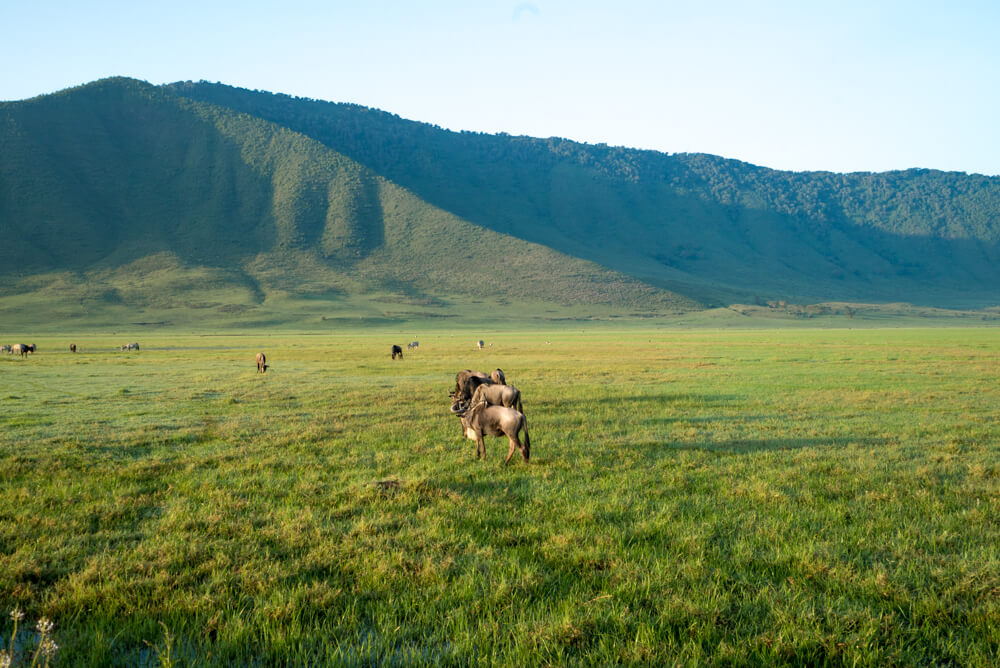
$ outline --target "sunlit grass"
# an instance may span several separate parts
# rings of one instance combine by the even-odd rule
[[[0,613],[16,607],[55,621],[60,665],[155,664],[165,657],[200,664],[356,662],[537,664],[541,663],[996,664],[1000,642],[1000,483],[996,329],[918,330],[517,332],[489,337],[493,347],[477,353],[468,333],[414,332],[422,345],[399,362],[389,360],[389,345],[407,337],[354,333],[335,336],[175,336],[140,340],[141,353],[111,352],[120,340],[75,337],[83,352],[65,353],[69,340],[38,337],[39,353],[24,360],[0,356]],[[488,439],[486,462],[477,462],[447,404],[457,370],[496,367],[522,390],[532,443],[532,463],[501,466],[506,442]],[[256,374],[253,354],[268,353],[268,374]]]

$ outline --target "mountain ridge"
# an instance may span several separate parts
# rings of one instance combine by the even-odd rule
[[[5,107],[4,160],[0,167],[0,229],[6,242],[0,250],[0,275],[29,274],[16,287],[41,294],[55,317],[82,317],[88,308],[107,311],[201,309],[202,318],[236,319],[271,310],[269,302],[299,302],[289,316],[317,321],[346,312],[381,318],[408,302],[432,304],[424,316],[448,316],[455,294],[463,299],[526,300],[592,307],[689,310],[697,303],[579,259],[473,225],[424,203],[407,191],[303,135],[247,115],[171,95],[164,89],[126,80],[111,80],[68,91],[43,110],[19,115]],[[31,124],[49,127],[50,145],[18,152],[18,141],[40,136]],[[2,312],[15,319],[22,302],[15,300]],[[30,226],[12,225],[15,219],[34,221]],[[459,248],[462,260],[449,262]]]
[[[52,276],[83,305],[96,292],[108,308],[166,308],[161,297],[117,287],[145,257],[178,280],[163,286],[176,303],[213,303],[182,276],[210,276],[232,299],[198,315],[239,319],[277,299],[324,297],[329,311],[382,313],[393,298],[436,304],[439,313],[468,300],[522,301],[610,312],[670,313],[712,305],[783,298],[802,301],[859,300],[907,301],[932,305],[993,306],[1000,281],[1000,178],[928,170],[879,173],[783,172],[704,154],[669,154],[548,139],[449,131],[365,107],[304,99],[205,83],[184,82],[160,86],[125,78],[111,78],[28,100],[0,104],[0,273],[31,292],[31,276]],[[16,316],[21,306],[0,299],[0,313]]]
[[[784,172],[705,154],[673,154],[581,144],[557,138],[543,139],[451,132],[363,107],[292,98],[211,84],[174,84],[183,94],[254,113],[305,133],[363,162],[375,171],[411,189],[427,201],[490,228],[566,251],[666,286],[673,280],[660,264],[675,268],[705,283],[724,265],[737,272],[736,285],[755,277],[760,290],[815,298],[870,296],[874,284],[878,296],[889,301],[935,288],[935,281],[952,282],[947,291],[964,292],[968,280],[949,281],[950,273],[972,271],[976,284],[996,284],[995,262],[1000,234],[1000,178],[930,170],[910,170],[880,173]],[[775,281],[755,268],[789,261],[788,237],[798,239],[798,250],[813,255]],[[600,238],[596,248],[584,242],[606,220],[623,238],[618,260],[607,252],[617,240]],[[922,240],[938,239],[941,251],[959,261],[942,263],[928,256]],[[444,176],[451,173],[467,174],[460,188]],[[934,277],[929,284],[913,285],[920,272]],[[795,295],[797,284],[824,284]],[[706,222],[691,233],[685,221]],[[815,266],[822,266],[829,277],[816,276]],[[646,244],[646,253],[633,252],[639,242]],[[704,263],[706,248],[717,256]],[[900,277],[903,291],[890,285]],[[541,182],[542,188],[523,188]]]

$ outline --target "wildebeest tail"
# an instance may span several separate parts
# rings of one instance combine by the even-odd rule
[[[527,418],[522,414],[522,422],[524,433],[524,458],[525,462],[529,461],[530,455],[530,439],[528,431]]]

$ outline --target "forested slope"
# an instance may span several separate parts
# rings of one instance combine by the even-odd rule
[[[782,172],[703,154],[667,154],[550,139],[451,132],[364,107],[295,98],[204,83],[173,84],[177,93],[246,112],[308,135],[410,190],[434,205],[489,228],[532,241],[624,271],[648,281],[712,299],[781,295],[818,299],[895,299],[941,303],[990,301],[1000,280],[1000,178],[925,170],[851,174]]]
[[[852,174],[782,172],[703,154],[667,154],[550,139],[454,132],[355,105],[322,102],[204,83],[158,86],[119,77],[0,107],[0,275],[8,289],[0,299],[0,316],[15,317],[28,304],[48,306],[37,318],[78,317],[105,309],[108,322],[145,309],[150,320],[187,309],[202,319],[268,317],[260,322],[360,314],[389,320],[408,309],[433,317],[459,317],[467,304],[483,299],[486,314],[523,302],[578,310],[545,317],[584,317],[599,311],[651,315],[739,301],[899,301],[942,306],[995,306],[1000,284],[1000,178],[925,170]],[[295,315],[276,306],[297,299]]]

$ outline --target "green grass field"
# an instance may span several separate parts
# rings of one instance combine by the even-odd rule
[[[574,329],[490,334],[485,352],[472,349],[479,333],[384,333],[37,337],[39,353],[24,360],[0,355],[0,646],[9,650],[15,606],[28,613],[14,645],[19,661],[29,662],[36,640],[29,626],[44,615],[55,622],[56,665],[577,664],[708,665],[996,665],[1000,660],[1000,334],[997,328],[665,330]],[[506,441],[487,440],[487,461],[478,461],[447,406],[457,370],[498,368],[523,392],[533,460],[502,467]],[[402,362],[389,360],[390,343],[421,342]],[[258,376],[252,358],[266,351],[272,369]],[[139,354],[111,350],[130,339],[141,342]]]

